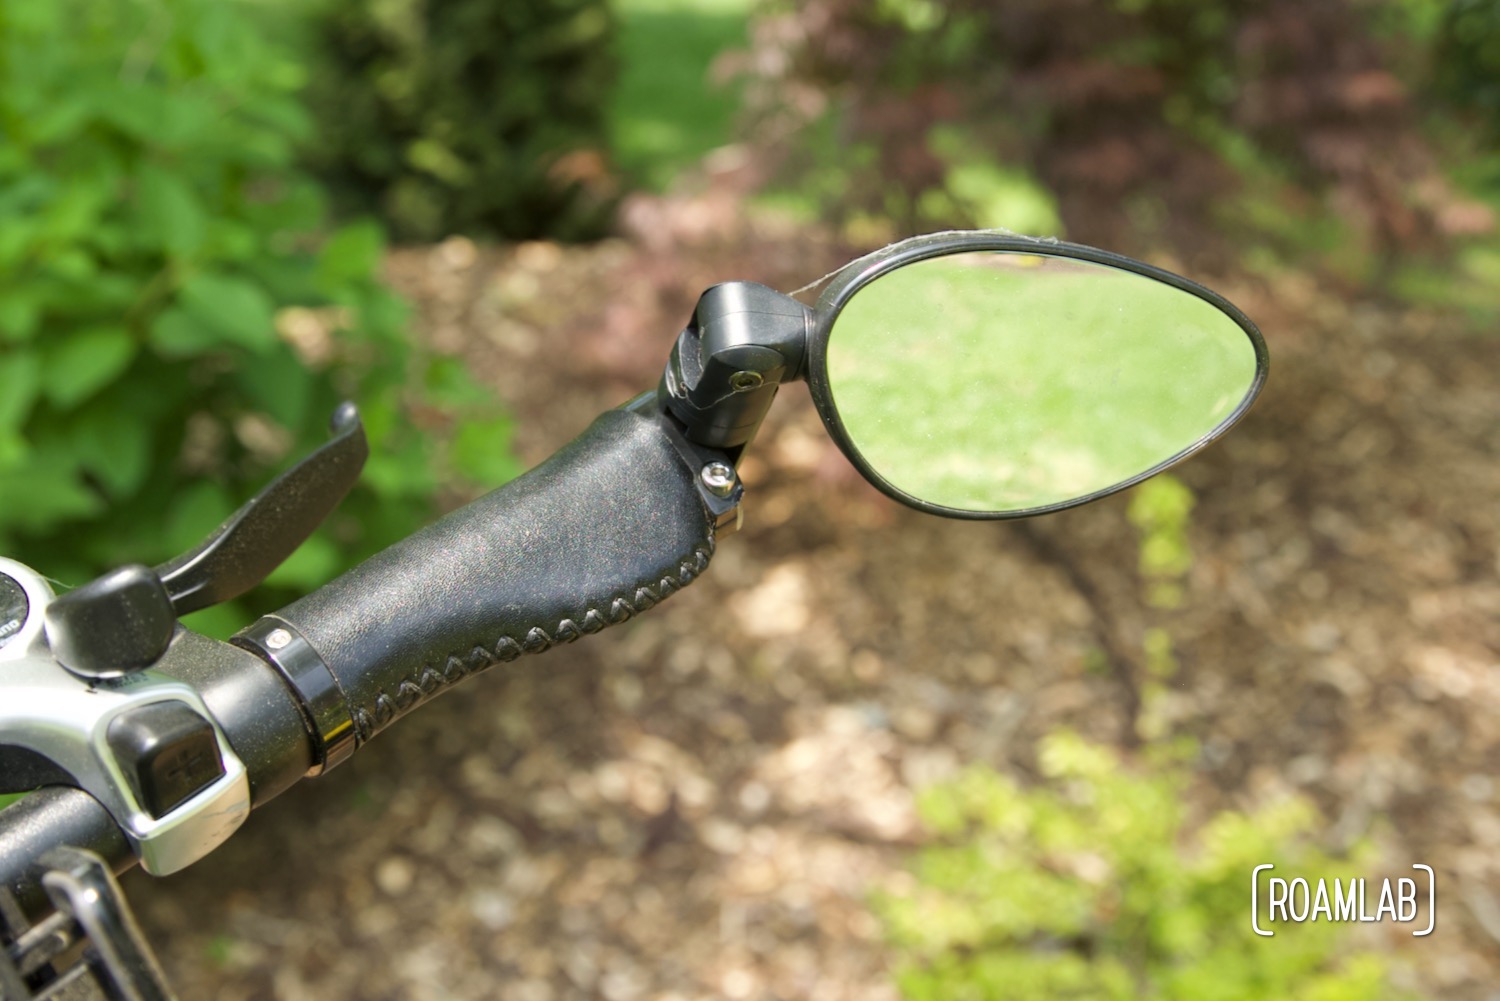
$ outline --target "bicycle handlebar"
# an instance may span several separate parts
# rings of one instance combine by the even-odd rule
[[[304,776],[328,767],[328,717],[343,717],[348,751],[432,696],[476,672],[604,629],[651,607],[704,571],[713,552],[715,515],[699,485],[698,464],[706,455],[687,445],[661,411],[645,407],[608,411],[572,442],[534,470],[393,546],[240,634],[245,650],[179,629],[156,669],[198,690],[247,769],[253,806],[259,806]],[[39,902],[31,863],[47,848],[68,843],[97,851],[119,869],[133,864],[126,842],[105,809],[84,792],[54,788],[35,793],[0,814],[0,877],[28,905]],[[315,663],[312,673],[290,673],[269,636],[278,629],[303,637]],[[322,689],[311,690],[317,670],[323,672]]]
[[[83,790],[54,786],[35,791],[0,812],[0,887],[8,889],[24,912],[33,914],[48,910],[48,899],[35,870],[36,861],[50,849],[63,845],[86,849],[100,855],[117,874],[133,866],[136,860],[125,837],[102,805]]]

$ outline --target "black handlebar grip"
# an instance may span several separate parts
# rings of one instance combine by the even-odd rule
[[[532,471],[395,545],[263,621],[263,628],[279,621],[299,633],[326,664],[344,698],[357,742],[361,743],[428,698],[497,663],[540,652],[630,618],[686,585],[706,568],[714,547],[713,523],[696,486],[696,473],[678,450],[664,417],[622,409],[604,413],[579,437]]]

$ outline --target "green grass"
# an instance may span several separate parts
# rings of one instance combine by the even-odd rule
[[[0,794],[0,809],[3,809],[21,798],[23,794]]]
[[[917,497],[955,508],[980,511],[1023,510],[1056,504],[1119,484],[1172,457],[1215,428],[1232,412],[1254,380],[1253,346],[1236,324],[1202,299],[1139,275],[1072,260],[986,252],[931,260],[894,271],[854,296],[836,322],[829,344],[828,369],[834,397],[852,439],[871,465],[896,486]]]
[[[709,79],[711,64],[722,51],[744,47],[751,0],[619,0],[621,78],[610,108],[612,141],[619,166],[637,184],[661,191],[682,171],[698,162],[708,151],[732,141],[738,98],[736,87],[717,85]]]

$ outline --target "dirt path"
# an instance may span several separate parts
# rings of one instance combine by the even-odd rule
[[[1138,664],[1087,669],[1100,647],[1131,661],[1147,625],[1170,627],[1183,667],[1167,707],[1174,726],[1202,741],[1203,806],[1242,804],[1291,788],[1315,795],[1335,843],[1375,830],[1392,863],[1429,862],[1439,871],[1439,931],[1420,943],[1397,935],[1407,982],[1436,997],[1478,1001],[1500,980],[1500,461],[1500,340],[1474,338],[1429,318],[1343,304],[1306,285],[1224,287],[1266,329],[1275,364],[1267,394],[1241,429],[1181,472],[1197,493],[1189,600],[1172,614],[1146,609],[1135,572],[1135,539],[1121,497],[1029,525],[949,523],[897,509],[859,482],[827,444],[801,390],[787,391],[744,472],[750,488],[746,530],[724,539],[709,574],[652,614],[579,643],[490,673],[403,723],[333,775],[293,790],[208,861],[166,881],[134,876],[127,886],[184,997],[551,999],[893,999],[866,894],[896,873],[918,837],[911,790],[973,760],[1029,775],[1034,739],[1061,723],[1112,743],[1125,737]],[[652,384],[699,289],[716,280],[751,277],[785,288],[821,272],[834,253],[781,232],[740,228],[720,204],[635,207],[636,240],[565,252],[542,244],[480,254],[463,244],[396,255],[391,273],[421,304],[428,336],[466,355],[520,415],[525,458],[539,460],[605,408]]]

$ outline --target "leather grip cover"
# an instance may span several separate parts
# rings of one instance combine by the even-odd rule
[[[347,700],[358,740],[363,742],[426,699],[495,664],[542,651],[625,620],[655,605],[705,570],[714,548],[713,529],[690,468],[676,449],[661,418],[618,409],[601,415],[584,433],[537,468],[388,549],[275,614],[296,628],[323,658]]]

